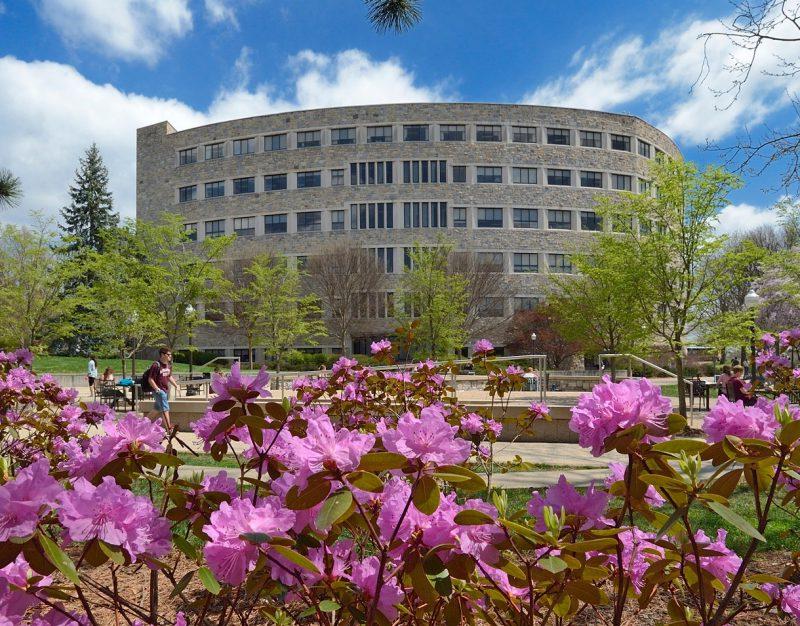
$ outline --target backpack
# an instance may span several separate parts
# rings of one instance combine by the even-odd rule
[[[152,364],[141,376],[137,378],[135,382],[140,388],[143,393],[153,393],[153,390],[150,385],[148,381],[148,377]]]

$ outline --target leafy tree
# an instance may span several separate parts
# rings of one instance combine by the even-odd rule
[[[11,171],[4,168],[0,168],[0,209],[5,208],[12,208],[18,205],[19,200],[22,196],[21,182],[19,178],[13,175]]]
[[[113,202],[112,195],[108,188],[108,171],[97,146],[93,143],[87,151],[84,158],[80,159],[80,165],[75,175],[75,181],[69,191],[71,202],[69,206],[62,209],[62,217],[64,221],[62,228],[69,241],[67,250],[74,253],[88,248],[97,251],[103,250],[104,232],[118,223],[118,215],[113,212]]]
[[[319,298],[326,315],[328,330],[338,341],[344,355],[349,353],[348,338],[352,333],[355,318],[354,314],[359,300],[363,295],[378,291],[385,280],[385,270],[368,251],[347,242],[340,242],[332,245],[322,250],[320,254],[310,257],[308,262],[309,287]]]
[[[58,253],[56,234],[52,231],[49,223],[37,216],[33,228],[7,225],[0,230],[0,336],[2,343],[9,347],[20,346],[40,350],[52,341],[66,336],[73,331],[73,313],[79,302],[78,296],[66,294],[64,285],[74,278],[78,268]]]
[[[641,320],[648,333],[663,341],[673,356],[679,391],[679,408],[682,415],[686,413],[684,362],[684,348],[687,335],[698,328],[707,315],[710,294],[725,269],[716,259],[724,244],[724,238],[716,234],[717,214],[726,204],[729,191],[739,185],[739,179],[721,168],[710,167],[701,173],[692,163],[660,157],[652,166],[650,174],[656,194],[622,194],[614,198],[603,199],[600,209],[604,215],[631,218],[639,227],[640,233],[630,230],[609,241],[621,266],[626,267],[637,287],[631,306],[631,314]]]
[[[520,354],[544,354],[547,358],[547,364],[549,368],[559,369],[566,365],[570,359],[584,351],[585,347],[582,342],[568,338],[560,329],[559,311],[547,302],[532,309],[515,313],[509,322],[507,333],[509,350],[513,353]],[[536,332],[536,341],[532,340],[530,335]]]
[[[400,282],[400,316],[407,328],[411,328],[411,319],[415,317],[414,332],[411,341],[411,352],[417,357],[448,358],[464,345],[466,338],[465,328],[466,288],[466,279],[458,273],[448,273],[448,258],[452,250],[451,245],[441,243],[435,247],[427,248],[415,245],[410,252],[411,268],[406,268]]]
[[[617,235],[599,235],[587,253],[570,255],[576,275],[553,275],[553,287],[547,299],[557,330],[569,341],[581,344],[590,353],[637,353],[647,345],[648,333],[641,320],[631,314],[630,304],[638,287],[633,276],[623,264],[624,259],[618,256],[612,239]]]
[[[254,340],[264,345],[266,355],[275,359],[276,370],[280,371],[283,357],[298,343],[316,344],[315,338],[325,334],[325,327],[320,318],[321,313],[316,296],[302,293],[302,282],[304,274],[289,266],[285,257],[278,257],[270,254],[256,256],[244,272],[250,276],[250,281],[243,291],[242,298],[244,305],[242,311],[243,317],[252,329]]]

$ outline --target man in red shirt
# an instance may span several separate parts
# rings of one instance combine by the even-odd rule
[[[753,406],[756,402],[755,396],[750,392],[745,389],[745,384],[741,377],[742,377],[744,370],[743,366],[737,365],[732,368],[732,376],[728,382],[728,387],[732,394],[732,401],[735,402],[741,400],[745,406]]]
[[[177,391],[178,386],[172,374],[171,366],[172,358],[172,353],[170,349],[163,347],[159,350],[159,360],[154,362],[145,375],[145,381],[154,394],[154,407],[148,416],[151,420],[160,413],[164,415],[166,428],[170,430],[172,426],[170,421],[168,395],[169,397],[169,384],[173,385]]]

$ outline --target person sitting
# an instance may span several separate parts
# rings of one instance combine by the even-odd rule
[[[729,399],[731,398],[728,387],[729,382],[731,378],[731,367],[725,364],[722,368],[722,373],[719,375],[717,380],[718,396],[724,396]]]
[[[753,406],[756,402],[755,396],[745,388],[745,382],[741,379],[745,369],[740,365],[737,365],[732,368],[732,376],[728,384],[729,389],[732,396],[731,400],[735,402],[741,400],[745,406]]]
[[[115,381],[114,370],[110,367],[106,367],[101,376],[101,381],[105,383],[112,383]]]

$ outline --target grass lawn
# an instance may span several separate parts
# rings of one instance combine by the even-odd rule
[[[661,385],[661,391],[664,396],[673,397],[678,397],[678,389],[677,384],[668,384],[664,385]]]
[[[37,355],[34,359],[33,366],[34,370],[41,373],[46,372],[60,374],[86,374],[88,359],[84,357]],[[120,359],[112,359],[98,358],[97,363],[98,372],[102,373],[106,367],[111,367],[117,376],[121,376],[122,368]],[[151,363],[151,361],[137,359],[137,374],[141,374]],[[189,371],[189,364],[175,363],[173,368],[177,372],[185,373]],[[210,369],[195,365],[193,369],[197,372],[208,371]],[[130,359],[126,363],[126,373],[130,374]]]

